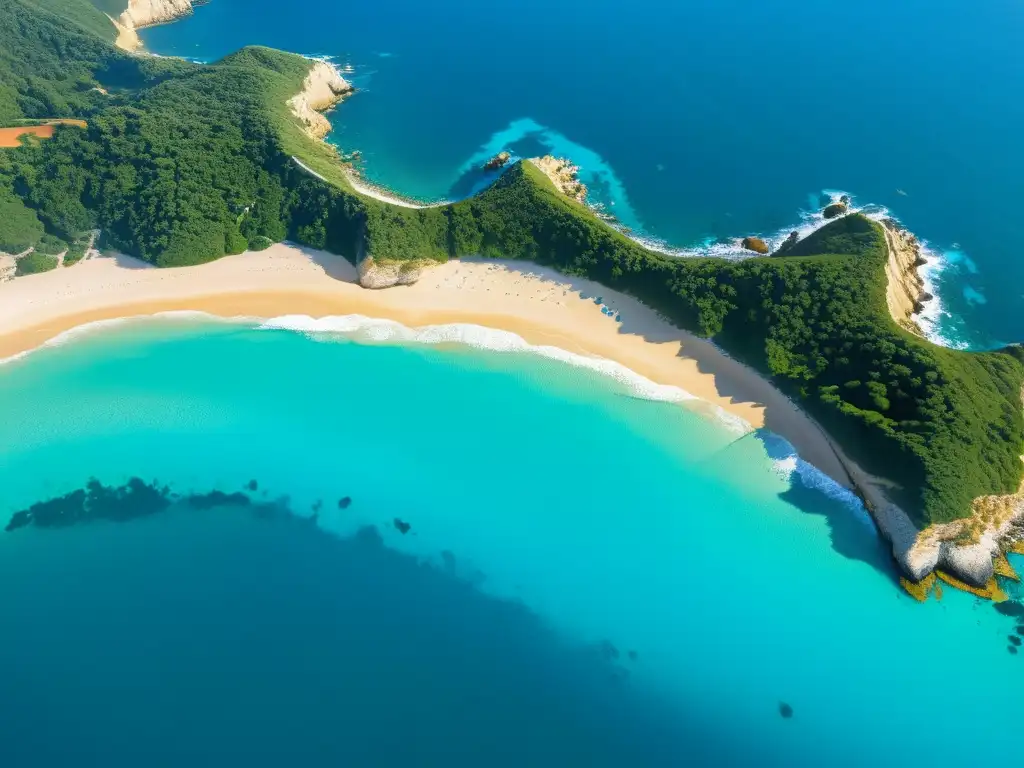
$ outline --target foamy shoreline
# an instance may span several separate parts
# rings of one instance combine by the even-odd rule
[[[507,332],[496,347],[492,340],[482,346],[511,349],[526,343],[547,356],[590,367],[624,381],[641,396],[682,402],[688,395],[710,405],[712,413],[726,414],[735,427],[766,428],[790,442],[801,458],[846,488],[852,487],[851,479],[826,435],[807,415],[753,370],[727,356],[713,344],[676,328],[638,301],[589,281],[570,278],[526,262],[454,261],[429,269],[418,283],[378,292],[359,287],[355,268],[339,256],[280,243],[266,250],[227,257],[203,266],[159,270],[125,256],[89,259],[69,268],[18,278],[0,285],[0,359],[8,359],[41,346],[72,329],[100,321],[178,311],[194,311],[225,318],[290,319],[291,325],[311,324],[307,330],[331,331],[330,323],[353,323],[355,315],[379,324],[395,323],[422,335],[425,325],[444,342],[475,343],[466,334],[486,334],[489,328]],[[621,323],[602,311],[597,298],[623,319]],[[437,328],[460,325],[478,329],[453,331]],[[801,476],[814,471],[798,463]]]

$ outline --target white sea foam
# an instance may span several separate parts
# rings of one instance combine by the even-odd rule
[[[922,279],[924,291],[931,295],[932,299],[925,303],[922,311],[912,317],[929,340],[936,344],[956,349],[966,349],[970,344],[954,335],[958,319],[946,309],[942,300],[939,287],[942,276],[954,263],[943,253],[931,248],[927,241],[920,240],[921,254],[926,260],[926,264],[920,268],[919,273]]]
[[[631,395],[645,399],[672,402],[696,401],[695,396],[678,387],[658,384],[612,360],[572,353],[557,347],[542,345],[531,345],[515,333],[472,324],[458,323],[411,328],[390,320],[370,318],[362,315],[349,315],[318,318],[302,315],[288,315],[267,320],[259,327],[263,329],[286,329],[303,333],[314,339],[328,341],[340,335],[360,340],[382,343],[458,344],[500,353],[520,353],[533,354],[610,377],[626,387]]]
[[[257,318],[235,318],[227,319],[200,311],[184,310],[174,310],[146,315],[138,315],[98,320],[80,325],[62,332],[31,349],[23,351],[0,360],[0,365],[8,364],[24,358],[43,349],[59,347],[78,339],[128,323],[159,319],[202,320],[209,322],[257,322]]]
[[[773,463],[773,470],[785,480],[792,482],[795,476],[803,486],[816,491],[844,505],[854,513],[857,519],[873,530],[877,532],[873,519],[858,496],[854,492],[838,483],[816,467],[801,458],[790,445],[790,454],[781,458],[776,458]],[[781,438],[777,438],[782,442],[788,444]]]

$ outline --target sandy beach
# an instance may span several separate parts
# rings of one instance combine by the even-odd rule
[[[659,384],[676,386],[756,427],[766,427],[790,440],[802,457],[847,487],[852,483],[824,432],[773,386],[749,368],[727,357],[714,345],[677,328],[634,299],[585,280],[570,278],[528,263],[505,261],[455,261],[427,270],[419,283],[376,292],[359,287],[355,268],[339,256],[280,243],[264,251],[227,257],[203,266],[160,270],[121,255],[91,258],[71,267],[0,283],[0,358],[7,358],[39,346],[63,332],[96,321],[182,310],[200,311],[223,317],[273,317],[296,314],[318,317],[357,314],[396,321],[410,327],[451,323],[470,323],[517,333],[531,344],[555,346],[571,352],[611,359]],[[601,312],[595,296],[622,317],[622,323]]]

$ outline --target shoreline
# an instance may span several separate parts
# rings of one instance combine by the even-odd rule
[[[178,311],[197,311],[224,318],[270,318],[300,314],[316,318],[355,314],[394,321],[413,329],[424,325],[472,324],[514,333],[532,345],[553,346],[570,353],[612,361],[657,384],[676,387],[756,429],[765,428],[787,440],[801,458],[847,489],[856,487],[832,441],[813,420],[757,372],[730,357],[712,343],[676,328],[637,300],[589,281],[567,277],[525,262],[476,260],[452,261],[427,270],[417,284],[378,291],[359,287],[357,269],[339,256],[280,243],[264,251],[231,256],[200,266],[159,270],[126,256],[92,258],[65,269],[18,278],[0,285],[0,358],[5,360],[35,350],[60,335],[89,323]],[[595,296],[622,317],[621,323],[604,313]]]

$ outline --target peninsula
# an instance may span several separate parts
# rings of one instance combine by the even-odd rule
[[[416,322],[415,312],[400,313],[403,290],[424,296],[447,262],[470,257],[536,263],[567,280],[593,281],[679,329],[674,356],[710,343],[760,378],[764,425],[776,429],[771,413],[798,405],[810,430],[817,429],[832,451],[811,460],[862,495],[913,589],[939,571],[984,594],[995,594],[996,564],[1021,536],[1024,433],[1024,351],[1019,346],[975,354],[938,347],[916,335],[912,317],[926,298],[916,275],[919,257],[911,235],[892,223],[879,224],[842,206],[829,209],[830,222],[806,238],[787,241],[784,252],[737,261],[674,258],[648,249],[601,221],[586,204],[567,161],[516,162],[485,192],[456,203],[420,208],[390,204],[357,191],[338,152],[317,138],[324,126],[310,115],[347,92],[321,65],[296,55],[251,46],[210,65],[126,53],[113,45],[119,33],[106,15],[88,0],[0,0],[0,35],[19,56],[0,58],[0,126],[14,126],[61,118],[85,121],[86,126],[54,125],[51,137],[0,150],[0,250],[19,261],[41,251],[67,250],[100,230],[100,245],[160,268],[216,263],[202,269],[222,281],[205,294],[230,292],[229,279],[251,294],[253,285],[227,266],[280,254],[284,239],[344,259],[364,285],[418,284],[363,303],[395,308],[385,316]],[[57,293],[34,297],[36,342],[63,328],[58,317],[87,318],[87,304],[63,313]],[[52,271],[73,294],[77,275],[95,275],[98,267],[89,261]],[[587,349],[630,365],[638,361],[610,342]],[[150,309],[202,304],[179,296],[156,296]],[[329,94],[318,100],[310,89],[326,78]],[[45,275],[14,278],[29,285],[46,286]],[[359,289],[350,281],[343,290],[354,308]],[[651,346],[638,327],[629,344]],[[798,445],[796,429],[777,429]],[[307,314],[327,307],[310,299]],[[550,324],[541,333],[558,336]]]

